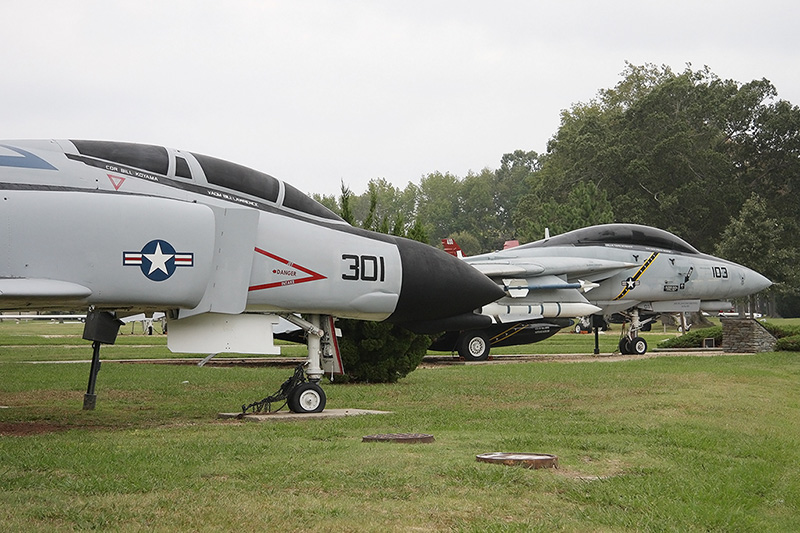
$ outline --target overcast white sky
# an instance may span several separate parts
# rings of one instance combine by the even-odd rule
[[[544,151],[549,138],[558,130],[561,111],[618,83],[625,62],[665,64],[680,72],[689,61],[696,70],[707,64],[719,77],[744,82],[767,77],[777,88],[779,97],[800,105],[800,3],[788,0],[558,1],[377,1],[355,0],[304,1],[108,0],[7,0],[0,8],[0,139],[43,138],[103,139],[158,144],[213,155],[265,171],[308,192],[337,193],[342,180],[360,195],[370,179],[382,177],[401,188],[436,170],[464,177],[468,172],[497,167],[502,154],[518,149]]]

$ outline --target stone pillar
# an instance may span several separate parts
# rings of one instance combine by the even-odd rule
[[[776,338],[757,321],[753,319],[731,318],[722,318],[721,320],[723,331],[723,351],[730,353],[754,353],[774,351],[777,342]]]

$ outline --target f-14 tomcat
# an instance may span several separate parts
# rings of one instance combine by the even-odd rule
[[[308,331],[307,379],[288,395],[290,409],[301,412],[323,410],[326,396],[318,384],[327,363],[336,366],[333,316],[404,324],[422,321],[456,325],[473,317],[473,310],[502,296],[502,291],[479,271],[441,251],[418,242],[354,228],[291,185],[253,169],[199,154],[156,146],[102,141],[41,140],[37,141],[0,141],[0,310],[43,309],[90,309],[83,337],[94,342],[95,352],[84,408],[92,408],[100,343],[113,343],[119,326],[111,312],[168,312],[168,347],[175,352],[279,353],[272,343],[272,327],[281,315]]]
[[[741,265],[702,253],[680,238],[661,229],[633,224],[609,224],[584,228],[492,253],[462,259],[495,281],[506,293],[504,297],[482,308],[481,314],[493,324],[459,331],[452,330],[433,344],[432,349],[445,350],[457,349],[461,356],[469,360],[486,359],[491,345],[503,346],[534,342],[548,337],[563,327],[563,317],[622,314],[631,322],[619,345],[621,353],[645,354],[648,343],[636,333],[662,313],[670,313],[725,310],[733,306],[727,299],[744,297],[769,287],[772,283],[760,274]],[[460,249],[452,240],[444,239],[445,251],[460,257]]]

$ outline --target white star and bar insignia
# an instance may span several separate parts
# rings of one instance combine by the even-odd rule
[[[138,252],[127,251],[123,252],[123,266],[139,266],[143,274],[150,280],[159,282],[170,278],[178,267],[194,267],[194,254],[189,252],[177,252],[173,246],[164,240],[157,239],[149,242]]]

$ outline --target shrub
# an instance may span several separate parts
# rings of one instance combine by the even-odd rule
[[[779,339],[776,345],[776,351],[800,351],[800,335],[794,335],[792,336],[787,336]]]
[[[339,343],[345,374],[343,381],[372,382],[372,383],[395,382],[412,371],[420,364],[432,340],[429,336],[417,335],[401,327],[385,322],[373,322],[353,320],[339,320],[336,325],[343,332]]]
[[[689,332],[681,336],[663,341],[658,344],[659,348],[699,348],[703,346],[703,340],[707,338],[715,338],[715,346],[720,346],[722,343],[722,326],[714,326],[714,327],[699,329]]]
[[[765,329],[767,329],[772,335],[778,339],[800,335],[800,326],[788,325],[777,325],[772,323],[766,322],[761,322]]]
[[[704,338],[715,338],[715,346],[721,346],[723,341],[722,330],[721,325],[716,327],[706,328],[695,330],[682,336],[667,340],[659,343],[659,348],[697,348],[702,347]],[[789,351],[800,351],[800,326],[784,325],[778,325],[767,322],[760,323],[774,336],[778,339],[778,343],[775,349]]]

